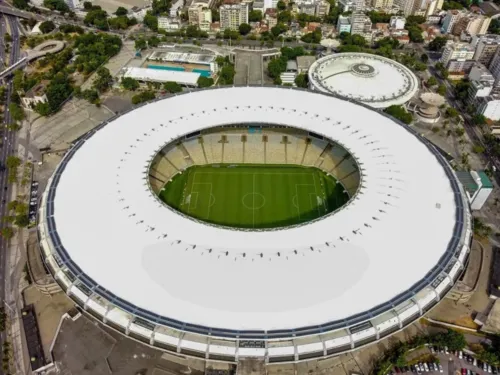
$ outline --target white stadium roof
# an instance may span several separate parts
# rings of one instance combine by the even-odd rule
[[[413,97],[418,90],[418,79],[412,71],[403,65],[393,60],[377,55],[362,53],[340,53],[326,56],[316,61],[309,69],[309,80],[312,88],[326,93],[330,93],[353,99],[375,108],[385,108],[390,106],[403,104]]]
[[[197,86],[197,81],[201,75],[200,73],[168,70],[147,68],[130,67],[125,69],[126,70],[123,76],[132,78],[138,80],[142,81],[157,82],[175,82],[181,85],[193,86]]]
[[[40,227],[50,238],[60,257],[68,259],[103,289],[128,303],[155,314],[191,324],[234,330],[269,330],[305,327],[348,318],[390,301],[419,283],[426,287],[444,269],[461,237],[463,218],[456,220],[464,208],[456,205],[462,194],[449,167],[425,144],[405,127],[368,108],[330,96],[293,89],[257,87],[235,87],[193,92],[150,103],[120,116],[89,136],[66,157],[44,196],[46,218]],[[156,153],[167,143],[183,135],[217,125],[243,123],[285,124],[323,135],[344,145],[356,159],[361,168],[362,186],[353,200],[337,213],[308,224],[275,231],[238,231],[204,224],[187,218],[164,206],[149,189],[147,167]],[[438,266],[437,274],[428,273]]]

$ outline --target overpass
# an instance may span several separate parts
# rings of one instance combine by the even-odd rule
[[[25,57],[21,59],[14,64],[8,67],[1,72],[0,73],[0,79],[3,79],[11,74],[18,69],[24,67],[27,63],[29,58]]]
[[[24,11],[19,9],[12,8],[5,6],[0,6],[0,13],[10,15],[21,18],[30,19],[32,18],[38,21],[43,21],[43,17],[39,15],[29,12]]]
[[[3,79],[11,74],[18,69],[23,67],[31,61],[48,54],[60,52],[65,46],[64,42],[55,40],[50,40],[45,42],[44,42],[37,46],[32,50],[28,51],[27,55],[12,65],[0,72],[0,79]]]

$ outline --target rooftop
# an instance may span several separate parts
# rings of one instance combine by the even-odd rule
[[[201,74],[199,73],[179,71],[166,70],[134,67],[128,67],[123,76],[132,78],[140,81],[163,82],[175,82],[179,84],[184,85],[195,86]]]
[[[113,120],[93,133],[68,153],[44,197],[49,197],[48,214],[58,232],[51,239],[64,254],[67,264],[71,261],[105,291],[152,313],[195,324],[239,330],[247,329],[268,330],[311,326],[346,318],[377,307],[375,314],[382,314],[380,305],[394,306],[396,299],[417,292],[441,273],[455,251],[463,230],[461,194],[452,170],[435,151],[409,129],[380,112],[331,96],[306,91],[271,87],[232,87],[186,93],[144,105]],[[147,165],[164,145],[183,135],[213,126],[245,123],[285,124],[331,138],[348,149],[362,168],[362,184],[356,196],[338,212],[323,219],[283,230],[269,231],[230,230],[207,225],[184,217],[160,203],[148,188]],[[432,191],[421,192],[422,181],[433,181]]]
[[[415,95],[418,90],[418,80],[414,73],[404,66],[392,60],[376,55],[360,53],[342,53],[329,55],[318,60],[312,65],[309,71],[309,80],[317,90],[332,93],[354,99],[376,108],[384,108],[394,104],[404,104]]]

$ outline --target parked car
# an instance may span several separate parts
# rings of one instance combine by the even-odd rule
[[[462,368],[461,371],[462,375],[467,375],[467,372],[465,368]]]
[[[463,357],[463,352],[462,351],[458,351],[458,356],[461,360]]]
[[[443,368],[441,364],[437,365],[439,366],[439,372],[443,373]]]
[[[491,364],[490,366],[488,363],[487,368],[488,373],[492,373],[492,369]]]
[[[483,363],[483,371],[487,372],[488,370],[488,365],[485,363]]]
[[[448,354],[449,354],[448,348],[446,345],[444,348],[445,353]]]
[[[427,373],[429,371],[429,367],[428,367],[427,363],[423,362],[425,363],[423,363],[424,369]]]
[[[496,375],[498,373],[497,368],[498,367],[493,366],[492,369],[492,373]]]
[[[394,367],[395,372],[399,374],[400,373],[400,369],[398,367]]]
[[[473,360],[473,366],[477,366],[478,365],[477,360],[475,357]]]

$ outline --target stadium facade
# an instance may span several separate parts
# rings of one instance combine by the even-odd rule
[[[310,89],[337,95],[358,101],[374,108],[384,108],[394,105],[402,105],[409,101],[419,90],[419,80],[413,72],[403,65],[391,59],[376,55],[363,53],[343,53],[328,55],[314,62],[311,66],[308,73]]]
[[[38,231],[42,256],[54,278],[77,305],[103,323],[135,339],[161,349],[203,359],[233,362],[246,357],[257,357],[272,363],[299,361],[340,354],[377,341],[409,325],[433,307],[450,290],[463,271],[472,241],[471,216],[467,198],[453,171],[436,149],[409,127],[365,105],[319,93],[273,87],[234,87],[196,91],[149,103],[111,119],[89,133],[69,150],[49,181],[40,206]],[[185,143],[203,136],[203,130],[235,125],[248,124],[249,129],[257,124],[300,130],[295,136],[304,137],[304,155],[313,141],[325,149],[309,164],[318,167],[333,153],[331,145],[338,144],[356,161],[358,182],[348,203],[335,212],[312,222],[276,230],[254,231],[222,228],[185,217],[159,201],[152,183],[151,168],[167,145]],[[179,156],[178,163],[225,163],[223,153],[212,152],[211,160],[192,154]]]

